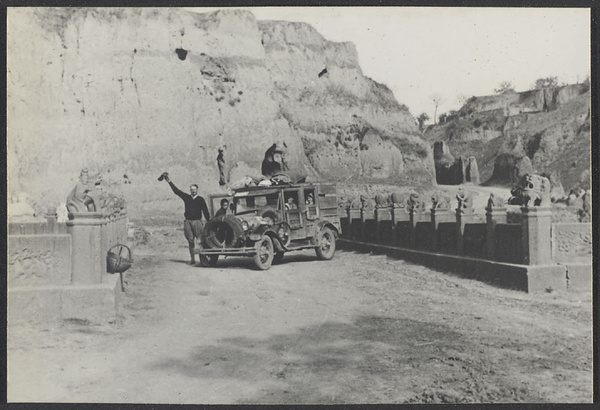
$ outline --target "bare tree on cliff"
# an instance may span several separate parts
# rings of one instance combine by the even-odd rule
[[[553,77],[549,77],[537,79],[534,85],[534,88],[537,89],[549,88],[553,88],[558,86],[558,77],[554,76]]]
[[[437,114],[437,110],[440,105],[444,102],[443,97],[439,94],[435,93],[437,94],[434,94],[430,97],[434,103],[435,107],[433,119],[434,120],[434,124],[436,124]]]
[[[513,84],[509,81],[505,81],[501,82],[498,88],[493,91],[497,94],[502,94],[515,92],[515,90]]]

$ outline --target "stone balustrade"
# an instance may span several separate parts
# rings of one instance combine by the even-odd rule
[[[574,263],[557,259],[557,249],[552,243],[557,241],[555,232],[567,232],[563,225],[560,231],[552,223],[550,206],[524,206],[520,208],[521,212],[520,218],[515,218],[516,223],[507,223],[507,209],[503,203],[497,207],[490,201],[484,216],[467,206],[452,210],[443,202],[428,209],[421,204],[413,206],[395,193],[386,202],[380,195],[376,199],[375,209],[357,206],[358,201],[354,201],[352,206],[347,206],[340,215],[342,229],[341,240],[377,245],[385,249],[393,248],[422,253],[474,259],[494,263],[494,270],[501,273],[501,265],[519,272],[518,287],[528,290],[544,288],[558,290],[566,286],[565,268],[580,275],[583,270],[591,277],[591,242],[588,249],[590,257],[589,262],[581,262],[581,257]],[[592,283],[584,279],[578,278],[578,283]],[[367,203],[366,198],[360,198],[363,205]],[[584,227],[577,230],[592,231]],[[588,267],[586,271],[582,264]]]

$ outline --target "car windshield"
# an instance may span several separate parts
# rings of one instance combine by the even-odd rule
[[[248,213],[261,209],[265,207],[272,207],[278,210],[278,201],[279,195],[276,191],[275,193],[252,196],[247,196],[234,198],[235,214],[239,214]]]

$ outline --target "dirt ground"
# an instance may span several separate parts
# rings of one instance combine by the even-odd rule
[[[220,261],[215,269],[187,266],[187,247],[180,226],[153,225],[147,245],[137,246],[134,265],[125,275],[127,292],[123,297],[117,324],[96,327],[84,322],[66,321],[39,328],[24,325],[8,327],[8,402],[216,403],[221,404],[248,403],[422,403],[591,402],[593,389],[591,294],[576,292],[532,294],[498,288],[380,255],[339,250],[333,261],[318,261],[312,251],[287,254],[283,262],[267,271],[253,270],[250,258],[230,258]]]

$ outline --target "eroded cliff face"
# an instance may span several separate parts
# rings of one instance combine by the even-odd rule
[[[495,96],[475,97],[469,100],[451,121],[428,129],[424,137],[430,141],[445,141],[454,155],[472,155],[476,157],[482,182],[496,184],[512,184],[522,173],[531,172],[551,174],[567,189],[577,186],[588,187],[591,162],[590,115],[590,97],[589,86],[585,84],[576,84],[562,87],[528,91],[523,93],[509,93]]]
[[[226,145],[225,156],[233,178],[249,173],[258,173],[266,150],[276,141],[287,144],[287,162],[296,173],[336,180],[355,177],[432,182],[433,166],[431,151],[419,136],[412,117],[386,87],[367,78],[361,72],[353,44],[328,42],[308,24],[281,22],[257,22],[250,12],[230,10],[201,15],[179,9],[9,9],[7,23],[8,164],[9,192],[27,192],[38,206],[58,205],[72,188],[82,166],[103,174],[105,180],[121,186],[131,208],[161,209],[160,202],[172,199],[172,194],[155,180],[162,171],[169,171],[180,188],[197,181],[203,194],[218,192],[217,148]]]

